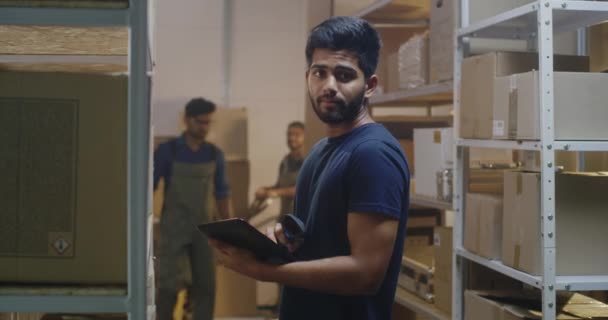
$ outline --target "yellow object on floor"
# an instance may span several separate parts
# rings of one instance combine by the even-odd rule
[[[183,320],[185,312],[184,308],[186,304],[187,300],[187,289],[183,289],[178,292],[178,294],[177,299],[173,314],[173,319],[176,320]]]

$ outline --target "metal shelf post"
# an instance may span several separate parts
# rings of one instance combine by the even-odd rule
[[[128,136],[128,253],[128,312],[130,320],[146,320],[146,305],[147,297],[146,293],[147,265],[146,257],[147,249],[147,239],[148,191],[150,122],[149,99],[149,81],[147,73],[148,37],[147,0],[131,2],[129,21],[130,26],[129,41],[129,98],[128,121],[129,125]]]
[[[542,259],[542,303],[543,319],[556,319],[556,267],[555,222],[556,218],[555,211],[555,170],[554,166],[555,156],[553,145],[554,141],[554,89],[553,82],[554,78],[553,65],[553,10],[549,0],[543,0],[538,9],[538,31],[539,81],[539,106],[541,110],[541,140],[542,144],[541,159],[541,217]]]
[[[107,296],[103,295],[70,295],[66,294],[56,295],[0,295],[0,311],[13,312],[93,313],[104,313],[108,312],[125,313],[133,320],[145,320],[147,315],[147,289],[146,284],[148,263],[147,262],[147,220],[150,209],[148,200],[150,141],[150,113],[149,100],[150,80],[148,76],[148,0],[130,0],[128,9],[75,9],[53,8],[1,8],[0,13],[0,25],[86,26],[120,26],[129,28],[129,90],[128,113],[128,155],[127,159],[128,171],[127,181],[128,191],[127,227],[128,255],[128,283],[126,296],[122,293]],[[78,62],[79,56],[71,56],[76,58],[71,63]]]

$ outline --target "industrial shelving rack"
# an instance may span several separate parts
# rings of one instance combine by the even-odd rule
[[[608,3],[592,1],[558,0],[539,0],[469,25],[469,0],[459,0],[460,27],[455,38],[454,104],[456,116],[460,109],[460,96],[461,67],[463,59],[467,54],[469,40],[473,38],[500,39],[518,39],[536,42],[539,55],[539,72],[538,95],[541,108],[540,117],[541,136],[539,141],[504,141],[463,139],[455,138],[455,173],[453,205],[455,209],[453,269],[453,319],[460,320],[464,318],[463,309],[463,297],[465,270],[467,262],[474,262],[499,272],[542,291],[542,303],[543,319],[556,319],[556,290],[575,291],[608,290],[608,276],[557,276],[556,271],[556,222],[555,207],[555,169],[553,165],[556,150],[583,151],[608,151],[608,141],[565,141],[555,140],[554,123],[553,61],[554,51],[554,34],[580,30],[608,19]],[[463,248],[464,201],[469,147],[484,148],[496,148],[541,151],[541,228],[542,276],[534,276],[509,267],[496,260],[489,260],[469,252]],[[457,115],[454,120],[454,130],[459,133],[460,123]]]
[[[0,25],[16,25],[86,27],[126,27],[129,31],[128,70],[129,74],[128,125],[128,178],[128,212],[127,217],[128,265],[126,290],[106,290],[94,287],[70,290],[66,289],[58,289],[46,290],[40,287],[37,291],[24,294],[18,289],[0,294],[0,312],[94,313],[127,313],[130,319],[141,320],[151,318],[153,313],[148,302],[150,296],[147,287],[148,273],[151,267],[151,248],[149,228],[150,206],[150,189],[149,185],[150,165],[150,112],[149,99],[150,81],[148,72],[151,64],[149,52],[148,23],[148,0],[143,0],[109,1],[119,3],[118,7],[107,8],[108,2],[98,1],[101,5],[97,9],[94,3],[86,8],[65,7],[60,3],[54,7],[46,6],[25,6],[28,1],[23,1],[20,7],[0,7]],[[91,63],[84,57],[73,56],[74,63]],[[71,63],[68,58],[64,63]]]

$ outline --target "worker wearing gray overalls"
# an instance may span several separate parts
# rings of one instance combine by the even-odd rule
[[[159,265],[157,312],[159,320],[168,320],[172,319],[178,288],[178,279],[186,271],[178,263],[184,256],[189,258],[192,274],[192,285],[189,298],[195,320],[212,320],[215,295],[215,268],[211,250],[204,235],[196,229],[198,225],[213,220],[216,210],[220,218],[229,218],[229,189],[226,181],[224,156],[219,148],[205,141],[215,107],[213,103],[202,98],[191,99],[186,106],[184,120],[186,129],[183,135],[160,145],[154,154],[154,188],[156,188],[161,177],[165,179],[165,193],[163,209],[160,221]]]
[[[254,206],[254,212],[261,211],[267,206],[263,202],[269,198],[280,198],[281,203],[280,212],[280,217],[294,211],[294,200],[296,180],[299,172],[304,160],[304,145],[305,127],[303,123],[297,121],[289,124],[287,132],[287,142],[290,152],[282,159],[279,169],[278,180],[274,186],[264,187],[260,187],[256,192],[256,202],[260,205]]]

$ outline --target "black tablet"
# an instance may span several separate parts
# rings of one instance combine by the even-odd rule
[[[243,219],[235,218],[209,223],[198,225],[199,230],[208,236],[231,245],[251,251],[259,260],[270,263],[277,264],[282,264],[293,261],[293,258],[285,246],[280,245],[274,242]]]

